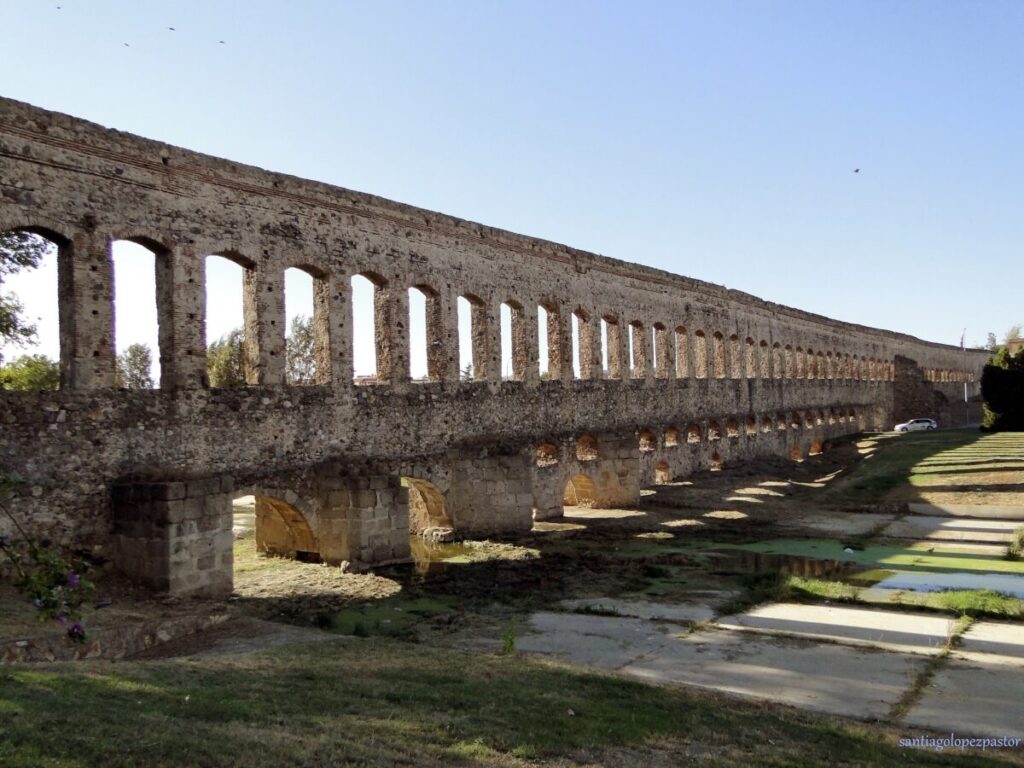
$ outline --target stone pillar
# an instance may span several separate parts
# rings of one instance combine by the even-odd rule
[[[245,269],[243,283],[243,307],[248,368],[246,378],[249,385],[279,385],[285,382],[285,336],[284,281],[283,271],[274,266],[266,265],[251,269]]]
[[[230,478],[212,478],[182,482],[116,484],[112,489],[113,552],[115,566],[133,580],[153,590],[176,596],[224,597],[231,592],[233,576],[232,492],[233,484]]]
[[[347,560],[357,570],[390,563],[405,562],[410,558],[408,496],[408,489],[401,486],[397,477],[374,476],[351,479],[342,479],[333,483],[326,492],[326,502],[321,520],[320,553],[324,562],[335,565]]]
[[[553,304],[551,309],[547,309],[547,321],[546,334],[548,349],[548,370],[550,379],[568,382],[573,379],[572,354],[571,323],[566,312],[559,306]]]
[[[458,295],[454,290],[450,289],[441,292],[435,300],[437,307],[438,316],[437,320],[438,326],[437,336],[440,343],[435,353],[437,360],[439,379],[443,381],[458,382],[461,376],[460,365],[458,321],[458,311],[457,307]],[[430,344],[430,336],[428,332],[428,344]]]
[[[579,320],[580,375],[581,379],[598,380],[602,379],[601,356],[600,317],[594,312],[589,312],[585,321]]]
[[[376,290],[375,311],[376,315],[378,379],[397,386],[409,383],[409,341],[408,324],[409,316],[408,291],[394,285]]]
[[[205,327],[206,307],[205,282],[205,259],[191,247],[183,247],[156,255],[156,297],[159,338],[159,354],[162,389],[179,389],[199,387],[207,382]]]
[[[109,388],[114,386],[115,362],[113,312],[113,268],[109,239],[94,232],[78,231],[71,244],[59,250],[58,288],[62,386],[72,390]]]

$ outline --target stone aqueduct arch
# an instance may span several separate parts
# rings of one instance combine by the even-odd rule
[[[883,427],[917,409],[957,402],[965,384],[974,393],[985,356],[883,330],[847,324],[716,286],[359,193],[213,158],[0,98],[0,230],[29,229],[58,244],[62,389],[55,392],[0,392],[0,467],[28,479],[14,503],[34,530],[66,545],[99,547],[133,578],[172,593],[222,594],[231,589],[231,498],[252,490],[267,521],[265,548],[364,567],[408,559],[410,524],[442,506],[457,530],[487,534],[529,529],[533,519],[561,515],[567,486],[576,477],[594,505],[635,503],[642,485],[760,456],[802,456],[834,436]],[[159,321],[161,389],[131,392],[114,389],[112,241],[142,242],[156,254],[155,299]],[[205,363],[205,256],[223,254],[244,265],[247,338],[253,361],[249,387],[210,390]],[[312,386],[289,387],[284,376],[284,270],[298,266],[313,275],[319,380]],[[374,382],[353,383],[351,282],[358,274],[374,282],[378,374]],[[414,286],[428,298],[429,378],[420,384],[409,379],[408,290]],[[471,304],[473,377],[460,379],[456,305],[460,296]],[[500,304],[514,306],[513,381],[502,380]],[[549,376],[539,377],[538,307],[545,307]],[[937,415],[947,424],[960,415],[955,408]]]

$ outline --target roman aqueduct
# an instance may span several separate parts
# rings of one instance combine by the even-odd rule
[[[408,559],[410,530],[437,523],[474,535],[529,530],[533,520],[559,516],[567,500],[603,505],[636,503],[642,487],[719,464],[766,456],[802,457],[834,438],[863,430],[890,428],[894,419],[936,414],[946,425],[964,420],[963,393],[974,394],[985,355],[878,329],[847,324],[713,285],[346,190],[212,158],[0,98],[0,231],[25,230],[46,237],[58,247],[61,388],[57,391],[0,392],[0,469],[24,477],[13,504],[36,532],[70,546],[95,548],[131,576],[156,589],[179,594],[225,594],[232,587],[232,499],[249,492],[257,496],[258,537],[265,549],[365,567]],[[114,291],[111,243],[124,239],[155,252],[161,382],[155,391],[114,388]],[[249,361],[246,388],[210,388],[206,373],[204,263],[208,255],[226,256],[244,269],[245,334]],[[297,266],[313,277],[318,380],[308,387],[285,382],[284,269]],[[353,378],[351,280],[358,274],[373,282],[377,376],[357,381]],[[427,377],[409,378],[409,288],[425,296]],[[471,307],[473,377],[460,372],[456,305],[461,297]],[[511,320],[510,370],[502,372],[501,305]],[[541,366],[539,333],[546,339],[547,360]]]

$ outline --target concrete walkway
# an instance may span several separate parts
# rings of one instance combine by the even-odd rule
[[[1024,737],[1024,629],[1024,625],[979,621],[965,634],[956,650],[946,651],[955,621],[933,614],[855,607],[780,603],[766,605],[712,622],[691,623],[713,609],[708,605],[663,605],[646,601],[590,600],[572,604],[581,610],[631,611],[632,616],[545,612],[532,615],[528,633],[516,640],[519,651],[555,656],[566,662],[608,670],[653,682],[679,684],[719,690],[734,695],[774,701],[825,713],[869,719],[887,719],[896,707],[907,710],[899,722],[963,735]],[[920,695],[912,692],[929,670],[932,675]]]

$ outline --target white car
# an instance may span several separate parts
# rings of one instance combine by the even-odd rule
[[[926,418],[920,418],[911,420],[907,422],[895,425],[894,430],[897,432],[903,432],[927,430],[932,430],[937,429],[938,425],[935,420]]]

